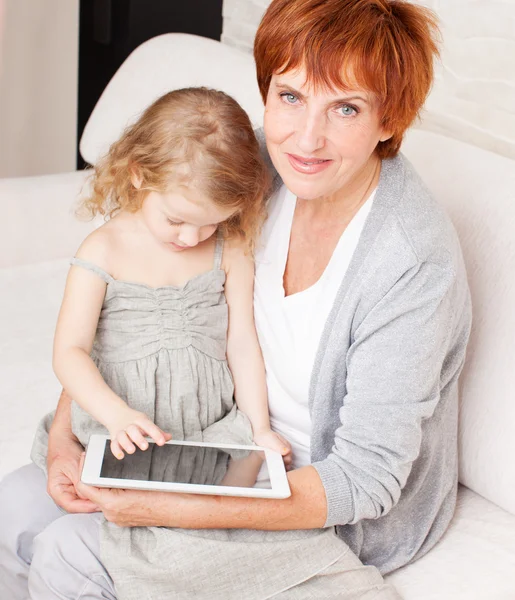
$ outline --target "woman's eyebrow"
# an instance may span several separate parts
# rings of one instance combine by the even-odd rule
[[[355,95],[353,96],[349,96],[338,99],[333,102],[338,103],[348,102],[352,101],[359,100],[369,105],[369,101],[364,97],[359,95]]]
[[[296,90],[287,84],[277,83],[275,85],[278,90],[286,91],[291,93],[296,96],[300,99],[304,99],[305,97],[300,91]]]
[[[369,100],[365,97],[361,95],[351,95],[331,100],[330,104],[336,104],[359,100],[366,104],[370,104]],[[301,100],[306,97],[299,91],[286,84],[280,83],[276,83],[276,88],[281,91],[285,91],[290,92]]]

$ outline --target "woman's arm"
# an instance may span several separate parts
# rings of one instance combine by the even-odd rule
[[[80,496],[77,492],[75,487],[80,477],[80,459],[84,449],[72,432],[70,419],[71,411],[71,399],[63,389],[49,433],[47,461],[47,491],[56,504],[69,513],[87,513],[99,510],[97,506],[89,500]]]
[[[457,404],[456,394],[449,395],[449,390],[454,390],[463,364],[470,325],[470,302],[464,270],[456,271],[452,263],[423,261],[416,263],[405,271],[357,324],[350,347],[344,356],[346,369],[345,396],[333,398],[340,407],[332,447],[328,457],[314,463],[326,491],[328,516],[327,525],[341,525],[384,516],[397,504],[424,443],[425,461],[418,469],[429,468],[437,475],[439,446],[430,446],[455,436]],[[328,340],[328,355],[334,352],[341,332],[335,322]],[[314,390],[332,403],[335,386],[328,390]],[[450,453],[446,468],[455,469],[454,455]],[[436,420],[430,422],[437,410]]]
[[[327,518],[327,507],[324,487],[315,469],[311,465],[287,473],[292,495],[287,499],[257,499],[217,496],[209,496],[160,492],[142,492],[130,490],[96,488],[79,483],[77,487],[80,493],[97,505],[108,520],[120,526],[150,526],[177,527],[186,529],[219,528],[243,528],[261,530],[289,530],[322,528]]]

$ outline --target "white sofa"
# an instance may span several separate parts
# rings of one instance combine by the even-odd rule
[[[436,134],[413,130],[407,137],[403,149],[439,200],[446,206],[458,230],[465,254],[474,304],[474,327],[461,383],[462,397],[460,424],[460,487],[456,515],[443,539],[425,558],[388,576],[407,600],[515,600],[515,162]],[[69,258],[93,224],[77,222],[72,207],[88,173],[78,172],[44,177],[0,180],[0,294],[0,414],[3,418],[0,433],[0,477],[28,461],[32,435],[38,419],[55,405],[60,387],[51,370],[51,343]],[[217,42],[182,34],[168,34],[147,42],[129,57],[107,88],[90,119],[81,142],[82,155],[92,164],[121,130],[149,102],[169,89],[193,85],[204,85],[223,89],[238,99],[258,126],[263,114],[251,57]]]

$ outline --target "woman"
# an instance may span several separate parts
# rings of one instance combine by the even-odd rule
[[[160,598],[161,573],[168,568],[174,597],[245,598],[399,598],[380,576],[424,555],[444,533],[454,511],[457,482],[457,380],[463,364],[470,326],[470,301],[459,243],[449,220],[433,200],[409,163],[398,153],[404,133],[420,111],[432,83],[436,27],[432,15],[418,6],[395,0],[273,0],[256,35],[255,48],[259,87],[266,105],[264,131],[268,153],[280,177],[256,258],[255,317],[266,365],[272,426],[292,443],[295,469],[288,474],[292,495],[288,500],[259,500],[92,489],[77,482],[82,449],[70,435],[69,399],[63,394],[49,435],[49,492],[57,505],[72,513],[102,511],[109,522],[125,527],[128,536],[135,535],[140,525],[183,536],[167,560],[161,556],[155,566],[156,583],[148,593]],[[25,597],[28,576],[34,598],[79,598],[99,598],[132,597],[127,589],[115,592],[111,579],[112,556],[99,558],[99,515],[71,514],[66,530],[52,529],[53,512],[59,510],[51,500],[28,515],[29,494],[42,494],[32,466],[8,476],[0,489],[2,515],[15,497],[19,509],[11,513],[0,542],[2,563],[9,566],[10,598]]]

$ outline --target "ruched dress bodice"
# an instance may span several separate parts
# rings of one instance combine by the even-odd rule
[[[102,362],[123,362],[142,359],[164,350],[173,351],[191,346],[216,360],[225,360],[228,312],[224,294],[225,272],[219,268],[196,276],[180,287],[172,286],[152,288],[142,284],[118,281],[103,273],[108,285],[100,316],[92,355]],[[92,265],[74,258],[72,264],[91,269]]]

